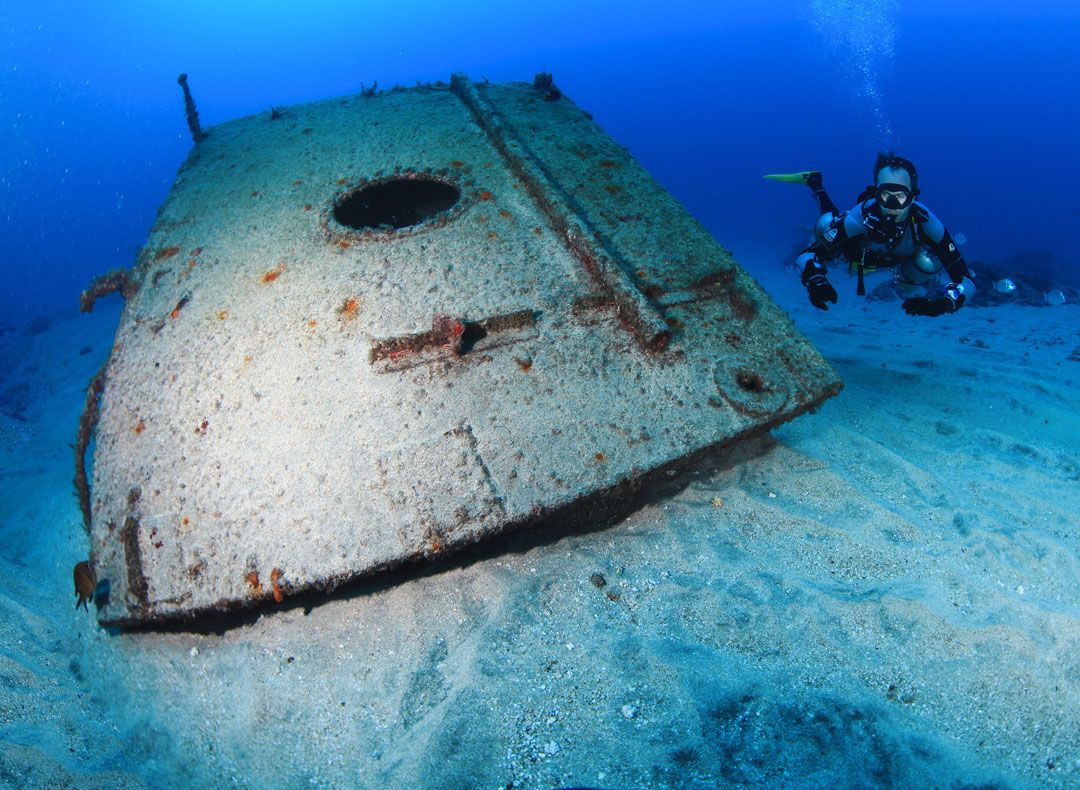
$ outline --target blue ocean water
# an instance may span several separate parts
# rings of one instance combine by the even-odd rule
[[[528,80],[539,70],[551,71],[566,94],[592,113],[753,272],[782,260],[814,217],[813,205],[802,191],[761,181],[764,172],[820,168],[839,205],[849,205],[868,181],[875,151],[887,146],[915,161],[921,171],[924,199],[955,233],[964,233],[968,260],[1004,261],[1023,251],[1045,252],[1074,276],[1080,224],[1080,165],[1074,137],[1080,118],[1080,87],[1076,80],[1080,9],[1066,0],[1027,3],[979,2],[780,0],[758,4],[677,2],[553,2],[524,6],[484,2],[457,4],[126,2],[95,9],[58,2],[0,4],[4,60],[0,78],[0,322],[15,325],[74,306],[81,287],[102,270],[131,264],[191,144],[175,78],[187,71],[205,125],[283,105],[359,91],[361,84],[385,86],[446,79],[458,70],[476,79]]]

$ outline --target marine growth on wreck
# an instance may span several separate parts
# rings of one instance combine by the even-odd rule
[[[455,75],[449,83],[363,94],[284,108],[203,129],[193,121],[194,146],[134,267],[97,288],[122,288],[127,301],[110,360],[91,390],[76,450],[92,541],[91,573],[111,583],[111,594],[97,601],[102,624],[138,624],[287,599],[301,590],[328,588],[411,561],[440,556],[495,534],[574,514],[603,520],[643,486],[704,454],[802,414],[840,390],[836,374],[734,260],[592,117],[541,75],[534,83],[490,84]],[[97,425],[91,480],[81,464]]]

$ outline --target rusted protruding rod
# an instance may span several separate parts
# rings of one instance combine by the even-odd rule
[[[206,138],[206,133],[202,131],[195,103],[187,82],[187,74],[183,73],[178,76],[177,81],[184,93],[185,108],[186,120],[194,141],[197,144]]]
[[[451,80],[452,88],[472,113],[478,124],[497,149],[511,171],[525,186],[527,193],[544,215],[557,235],[564,239],[570,251],[586,270],[603,292],[613,299],[618,317],[639,343],[648,351],[663,351],[667,346],[672,335],[663,315],[636,286],[614,257],[604,250],[594,234],[590,232],[584,221],[565,208],[566,200],[559,201],[554,196],[561,191],[520,142],[512,128],[499,116],[467,77],[456,73]]]

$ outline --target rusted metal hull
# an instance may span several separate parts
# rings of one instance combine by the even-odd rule
[[[130,299],[121,322],[102,400],[91,488],[93,561],[97,577],[111,580],[111,596],[98,615],[104,624],[145,623],[288,598],[304,589],[324,589],[412,560],[436,556],[587,503],[598,508],[683,460],[791,419],[839,391],[839,378],[750,277],[619,145],[566,97],[550,102],[528,84],[474,84],[458,76],[449,84],[315,103],[212,127],[184,165],[135,268],[142,287]],[[411,179],[439,182],[459,195],[452,204],[410,206],[420,221],[403,227],[350,228],[340,223],[341,207],[364,189]]]

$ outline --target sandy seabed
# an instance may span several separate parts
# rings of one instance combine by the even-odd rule
[[[847,389],[820,409],[696,471],[680,489],[651,501],[620,523],[593,531],[511,540],[494,550],[351,589],[329,600],[265,611],[216,632],[106,632],[72,602],[71,567],[89,551],[72,487],[71,449],[86,384],[111,345],[119,305],[105,302],[93,316],[60,319],[40,335],[0,337],[0,403],[19,403],[19,419],[0,414],[0,786],[11,787],[612,787],[1076,787],[1080,780],[1080,306],[972,308],[938,319],[910,318],[895,303],[865,302],[847,294],[827,314],[810,309],[796,283],[780,282],[770,290],[843,377]]]

